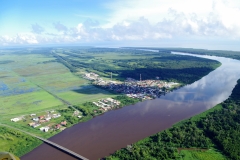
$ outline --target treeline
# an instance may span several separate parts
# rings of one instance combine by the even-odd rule
[[[56,61],[62,64],[66,67],[72,72],[76,72],[77,71],[76,68],[69,63],[68,60],[61,56],[59,56],[56,54],[52,53],[53,57],[56,58]]]
[[[206,75],[214,69],[212,69],[207,67],[203,67],[201,68],[192,68],[176,69],[172,69],[156,68],[152,68],[146,69],[144,68],[132,70],[127,70],[121,73],[120,76],[125,78],[130,77],[135,79],[139,79],[139,75],[141,74],[142,79],[155,79],[156,77],[160,77],[161,80],[171,81],[175,81],[180,82],[184,84],[189,84],[194,82],[198,80],[202,77]]]
[[[200,58],[188,56],[175,55],[165,54],[161,54],[161,56],[147,59],[135,60],[136,61],[128,60],[122,60],[114,62],[119,66],[125,69],[121,70],[114,70],[111,72],[119,74],[119,77],[124,78],[130,77],[135,79],[139,79],[139,75],[141,74],[143,80],[146,79],[155,79],[156,77],[160,77],[160,79],[168,81],[177,81],[186,84],[192,83],[197,80],[206,75],[220,65],[220,63],[216,61]]]
[[[171,128],[153,135],[127,147],[115,152],[115,153],[105,159],[109,160],[114,159],[128,160],[143,159],[181,159],[182,155],[178,153],[178,148],[192,148],[194,147],[204,149],[215,148],[219,150],[229,159],[236,160],[240,160],[240,95],[240,80],[239,80],[233,91],[231,95],[227,100],[220,104],[221,105],[220,109],[213,108],[211,112],[207,111],[203,114],[201,114],[206,116],[197,116],[201,118],[195,118],[196,116],[174,126]]]
[[[140,49],[159,50],[160,53],[166,52],[164,53],[178,52],[182,52],[194,54],[205,55],[210,55],[215,56],[226,57],[240,60],[240,52],[238,51],[232,51],[216,50],[199,49],[187,48],[146,48],[132,47],[132,49]]]
[[[160,52],[165,51],[172,52],[170,51],[181,52],[190,53],[194,54],[207,55],[218,56],[222,57],[226,57],[240,60],[240,52],[238,51],[230,51],[214,50],[199,49],[187,48],[163,48],[159,49]]]

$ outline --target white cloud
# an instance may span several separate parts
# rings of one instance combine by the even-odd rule
[[[136,21],[139,17],[143,17],[148,20],[151,25],[160,24],[163,26],[161,31],[165,31],[169,33],[173,36],[177,33],[185,33],[201,35],[208,35],[225,36],[240,37],[240,22],[235,15],[240,15],[240,4],[238,0],[201,0],[203,1],[195,0],[186,0],[182,1],[178,0],[150,0],[135,0],[127,1],[119,0],[106,5],[110,10],[111,8],[113,12],[108,19],[109,23],[102,26],[109,29],[119,22],[128,20],[131,21]]]
[[[15,36],[13,36],[11,37],[6,35],[4,36],[0,36],[0,41],[2,44],[3,45],[18,44],[38,44],[38,41],[36,35],[32,33],[20,33]]]
[[[105,17],[105,21],[110,22],[103,25],[96,20],[88,19],[84,22],[79,23],[77,26],[67,27],[66,25],[59,22],[53,23],[54,31],[50,28],[39,26],[36,22],[36,25],[32,25],[32,31],[37,34],[29,33],[21,33],[14,36],[1,36],[0,41],[1,45],[12,44],[19,44],[70,43],[87,42],[85,43],[106,42],[148,42],[157,42],[163,40],[175,40],[188,39],[188,41],[194,41],[196,37],[204,40],[213,39],[216,39],[240,40],[240,22],[238,19],[237,15],[240,15],[240,0],[186,0],[182,1],[178,0],[130,0],[118,0],[104,6],[113,11]]]

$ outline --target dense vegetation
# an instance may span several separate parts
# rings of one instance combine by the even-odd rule
[[[41,141],[35,138],[29,136],[19,131],[14,130],[4,127],[0,126],[0,142],[1,140],[0,147],[0,151],[7,151],[12,153],[19,157],[27,153],[42,143]]]
[[[138,99],[134,99],[129,97],[125,95],[119,95],[121,96],[117,96],[113,99],[120,101],[121,102],[120,106],[121,104],[121,107],[134,104],[140,101]]]
[[[189,119],[176,125],[171,128],[164,131],[151,136],[140,141],[116,152],[112,155],[105,159],[119,159],[123,160],[126,159],[130,160],[141,159],[181,159],[184,155],[178,153],[178,148],[191,148],[212,149],[216,148],[226,155],[227,159],[240,160],[240,94],[240,81],[239,79],[237,84],[232,92],[231,96],[225,101],[216,107],[204,113]],[[204,151],[202,154],[204,155]]]
[[[230,51],[214,50],[199,49],[187,48],[144,48],[147,49],[156,49],[160,51],[158,52],[162,52],[169,53],[172,51],[179,52],[191,53],[193,54],[204,55],[210,55],[215,56],[226,57],[240,60],[240,52],[238,51]]]
[[[153,52],[136,50],[120,49],[107,49],[94,48],[85,50],[85,53],[80,52],[68,52],[60,53],[65,55],[65,56],[55,53],[52,54],[56,59],[57,62],[61,63],[70,69],[71,72],[78,72],[80,68],[90,72],[91,71],[96,72],[102,76],[109,77],[111,71],[113,74],[113,78],[123,80],[129,77],[136,79],[139,79],[139,75],[141,74],[143,80],[148,79],[154,79],[159,76],[163,80],[180,82],[186,84],[190,84],[204,76],[219,66],[220,64],[219,62],[207,59],[200,58],[188,56],[176,55],[169,54],[169,53],[164,51],[159,53],[155,53]]]

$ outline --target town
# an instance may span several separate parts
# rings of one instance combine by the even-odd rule
[[[165,82],[161,80],[159,80],[159,77],[156,77],[156,80],[141,80],[141,74],[140,76],[140,80],[138,81],[132,78],[128,78],[123,82],[117,81],[113,81],[112,78],[112,74],[111,76],[111,80],[103,80],[100,76],[95,73],[90,72],[92,73],[87,73],[84,75],[84,79],[85,78],[92,81],[93,84],[112,91],[119,93],[125,94],[129,97],[133,98],[137,98],[143,100],[158,98],[163,94],[170,91],[171,90],[180,86],[180,84],[179,83],[171,82]]]

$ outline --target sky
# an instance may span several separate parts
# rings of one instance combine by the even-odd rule
[[[173,47],[196,48],[226,50],[235,50],[240,51],[240,0],[41,0],[37,1],[29,0],[2,0],[0,7],[0,47],[23,46],[30,45],[34,46],[55,45],[95,46],[114,47],[131,47]]]

